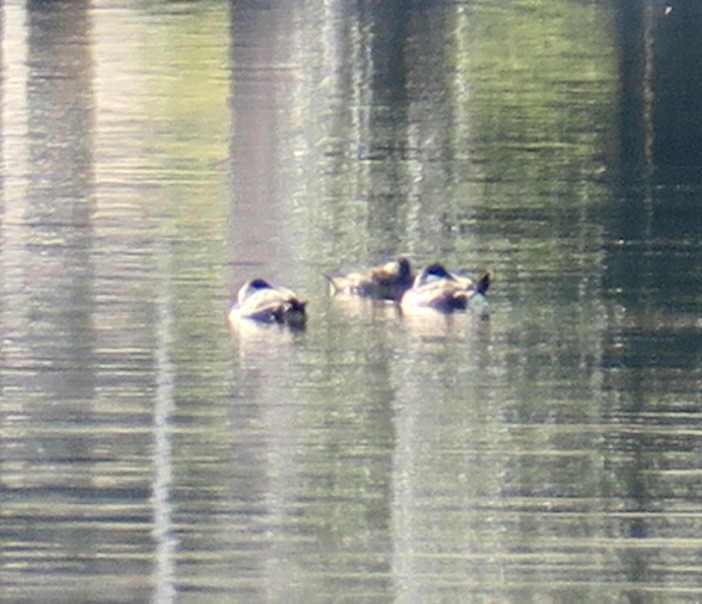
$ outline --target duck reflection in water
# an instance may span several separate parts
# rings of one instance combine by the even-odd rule
[[[476,309],[482,314],[486,314],[487,308],[487,302],[485,296],[490,284],[491,276],[489,272],[476,281],[464,276],[458,275],[447,270],[442,264],[434,263],[424,268],[416,277],[411,288],[404,292],[400,302],[400,309],[403,315],[411,315],[428,311],[437,311],[443,313],[451,313],[458,310],[464,310],[470,307]]]
[[[263,324],[274,324],[287,325],[293,328],[304,328],[306,321],[306,301],[301,300],[292,290],[279,286],[274,286],[264,279],[256,278],[245,283],[239,290],[235,300],[228,313],[228,321],[231,326],[236,328],[245,321]]]
[[[328,278],[332,294],[343,294],[381,300],[399,301],[404,293],[412,286],[414,277],[409,259],[402,257],[398,257],[384,264],[372,267],[366,270]]]

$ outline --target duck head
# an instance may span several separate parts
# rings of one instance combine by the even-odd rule
[[[454,276],[440,263],[433,263],[424,268],[417,277],[415,285],[420,285],[435,280],[443,279],[454,280]]]
[[[237,303],[241,305],[247,298],[257,291],[264,289],[271,289],[274,287],[268,282],[261,278],[255,278],[245,283],[239,290],[237,296]]]

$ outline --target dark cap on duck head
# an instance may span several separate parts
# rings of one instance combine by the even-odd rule
[[[453,278],[446,268],[440,263],[434,263],[427,266],[423,271],[424,276],[428,277],[428,276],[440,278]]]
[[[261,278],[255,278],[248,283],[248,287],[252,289],[261,289],[272,288],[271,284],[265,280]]]

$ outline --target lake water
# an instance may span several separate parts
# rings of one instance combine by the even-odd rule
[[[555,0],[488,2],[149,2],[119,0],[101,3],[30,1],[4,3],[1,11],[0,368],[0,602],[19,602],[516,602],[669,603],[702,600],[702,195],[699,55],[702,17],[684,3]],[[439,259],[456,269],[494,271],[488,320],[469,314],[410,321],[390,308],[329,297],[324,273],[376,263],[401,252],[420,265]],[[291,286],[310,302],[305,331],[257,327],[234,333],[223,321],[230,292],[254,275]]]

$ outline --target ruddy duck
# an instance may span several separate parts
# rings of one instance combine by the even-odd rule
[[[304,326],[306,320],[305,301],[301,300],[294,292],[286,288],[272,285],[264,279],[257,278],[247,282],[239,289],[236,300],[228,314],[230,324],[235,325],[240,319],[246,319],[263,323],[271,323],[286,324],[296,327]]]
[[[491,275],[487,272],[476,282],[469,278],[451,273],[442,265],[437,262],[424,268],[417,276],[411,288],[407,290],[401,298],[400,306],[402,313],[409,314],[428,309],[448,313],[458,310],[466,309],[471,301],[480,299],[484,303],[484,296],[490,284]]]
[[[398,301],[402,296],[412,285],[414,277],[409,260],[404,257],[399,257],[384,264],[373,267],[365,271],[353,272],[349,274],[329,278],[332,295],[339,293],[377,299]]]

